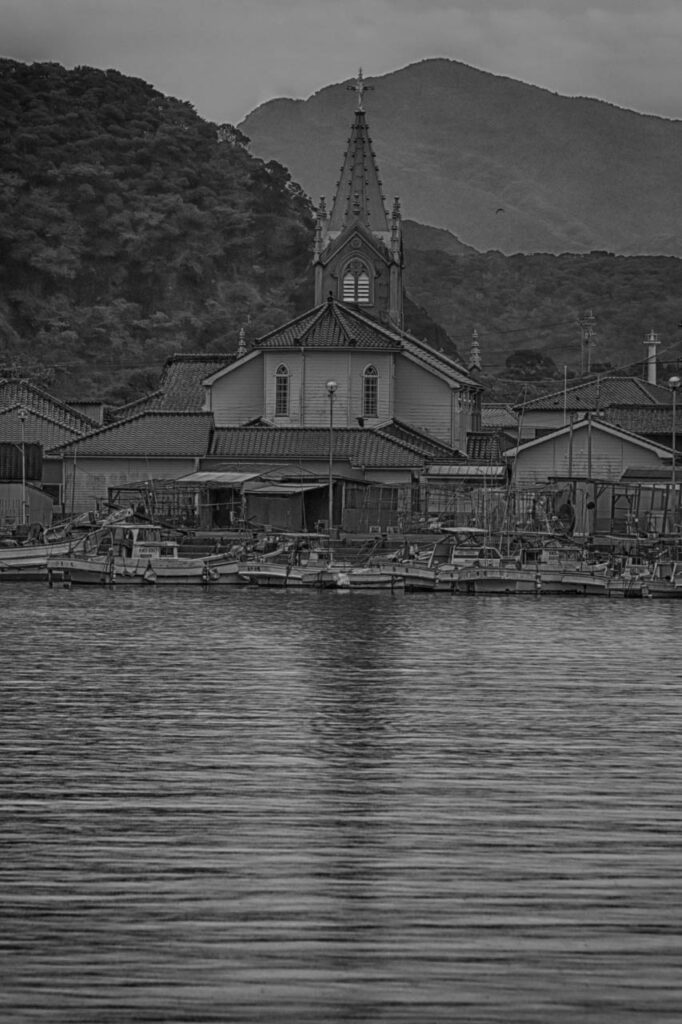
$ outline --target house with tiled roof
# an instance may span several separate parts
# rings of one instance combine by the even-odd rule
[[[16,485],[0,477],[0,513],[3,518],[13,518],[19,523],[25,518],[48,525],[52,517],[51,502],[59,508],[63,498],[62,459],[52,460],[44,455],[49,449],[85,434],[97,426],[95,419],[85,411],[57,399],[47,392],[23,379],[0,379],[0,443],[15,447],[38,447],[42,455],[36,464],[40,466],[40,478],[31,479],[26,499],[27,508],[22,508],[20,500],[17,512]]]
[[[24,408],[42,417],[46,422],[59,424],[77,434],[83,434],[98,426],[97,420],[75,408],[57,399],[42,389],[22,379],[0,379],[0,410],[18,407]]]
[[[513,407],[521,422],[525,436],[531,430],[537,436],[567,424],[570,419],[578,420],[590,413],[608,413],[612,408],[625,409],[632,407],[653,409],[671,407],[672,397],[670,389],[637,377],[604,376],[596,378],[581,384],[532,399]]]
[[[520,489],[536,487],[553,481],[582,479],[616,484],[627,473],[631,479],[638,469],[645,470],[647,476],[652,469],[670,474],[673,454],[671,446],[657,444],[637,434],[623,429],[599,417],[588,417],[574,422],[536,438],[508,448],[502,455],[509,463],[515,485]]]
[[[84,436],[56,446],[47,453],[49,457],[62,461],[64,504],[66,513],[80,513],[94,508],[98,502],[107,501],[110,488],[130,483],[162,479],[175,480],[197,469],[210,447],[213,419],[210,413],[147,411],[95,430]]]
[[[570,500],[576,516],[576,532],[587,533],[608,531],[619,515],[625,530],[625,517],[631,507],[629,495],[645,491],[648,495],[643,504],[652,512],[669,507],[672,500],[671,486],[673,463],[672,447],[656,443],[607,421],[602,417],[590,415],[532,440],[511,447],[502,454],[508,462],[510,475],[518,501],[522,495],[541,495],[549,490]],[[623,503],[618,509],[616,494]]]

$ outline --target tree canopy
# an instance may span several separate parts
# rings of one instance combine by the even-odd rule
[[[236,348],[239,328],[254,338],[300,310],[302,283],[310,262],[313,222],[310,202],[280,163],[259,161],[247,152],[247,140],[235,127],[204,122],[188,103],[168,98],[140,79],[82,66],[69,72],[57,64],[25,64],[3,59],[0,64],[0,270],[0,375],[14,369],[40,377],[58,394],[122,392],[130,398],[147,371],[158,370],[173,352],[230,352]]]

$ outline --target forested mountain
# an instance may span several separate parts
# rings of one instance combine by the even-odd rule
[[[428,59],[368,80],[373,90],[364,98],[369,126],[388,196],[400,195],[405,218],[446,229],[479,251],[496,250],[504,253],[613,251],[618,254],[682,254],[682,122],[641,114],[594,99],[565,96],[446,59]],[[352,117],[353,100],[344,82],[325,87],[306,100],[279,98],[259,106],[240,123],[256,155],[281,161],[312,197],[331,196]]]
[[[131,400],[155,386],[168,355],[185,352],[235,353],[240,326],[251,340],[309,307],[313,300],[311,257],[313,224],[310,201],[281,163],[253,158],[239,129],[204,122],[188,104],[165,96],[146,83],[115,72],[1,60],[0,75],[0,376],[23,375],[63,398],[99,397],[115,403]],[[504,256],[499,252],[477,253],[449,231],[405,221],[406,327],[436,347],[467,360],[473,329],[478,331],[485,372],[515,379],[546,378],[581,369],[581,319],[589,308],[595,316],[592,365],[627,366],[644,358],[643,336],[652,328],[662,335],[661,360],[674,365],[682,336],[682,260],[662,257],[619,257],[612,254]],[[341,161],[343,143],[333,157]]]
[[[589,362],[592,371],[639,372],[646,357],[645,337],[652,329],[661,337],[658,353],[662,373],[679,369],[682,350],[682,260],[672,257],[626,257],[604,252],[555,255],[546,254],[505,256],[493,252],[461,256],[435,251],[412,250],[407,256],[406,285],[414,300],[425,307],[461,352],[467,354],[474,329],[478,332],[484,371],[509,378],[550,382],[563,376],[565,365],[570,376],[578,376],[589,365],[583,337],[590,331]]]
[[[113,400],[133,397],[156,379],[166,357],[177,351],[234,351],[241,325],[251,338],[275,326],[309,303],[304,281],[309,267],[313,224],[308,199],[280,164],[256,159],[243,147],[239,131],[203,121],[189,104],[164,96],[142,80],[84,67],[69,71],[56,64],[25,64],[3,59],[0,63],[0,374],[17,371],[47,384],[56,394],[107,393]]]

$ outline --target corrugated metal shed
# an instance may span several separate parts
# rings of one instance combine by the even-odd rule
[[[199,471],[186,475],[179,479],[178,483],[195,483],[220,484],[230,486],[238,486],[259,476],[259,473],[251,472],[221,471]]]

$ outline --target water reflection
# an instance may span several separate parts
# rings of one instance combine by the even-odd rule
[[[85,592],[14,586],[2,610],[2,877],[4,1018],[9,1021],[371,1021],[620,1022],[677,1019],[682,1004],[679,865],[682,829],[680,732],[682,706],[675,608],[662,602],[544,601],[491,598],[243,591]]]

